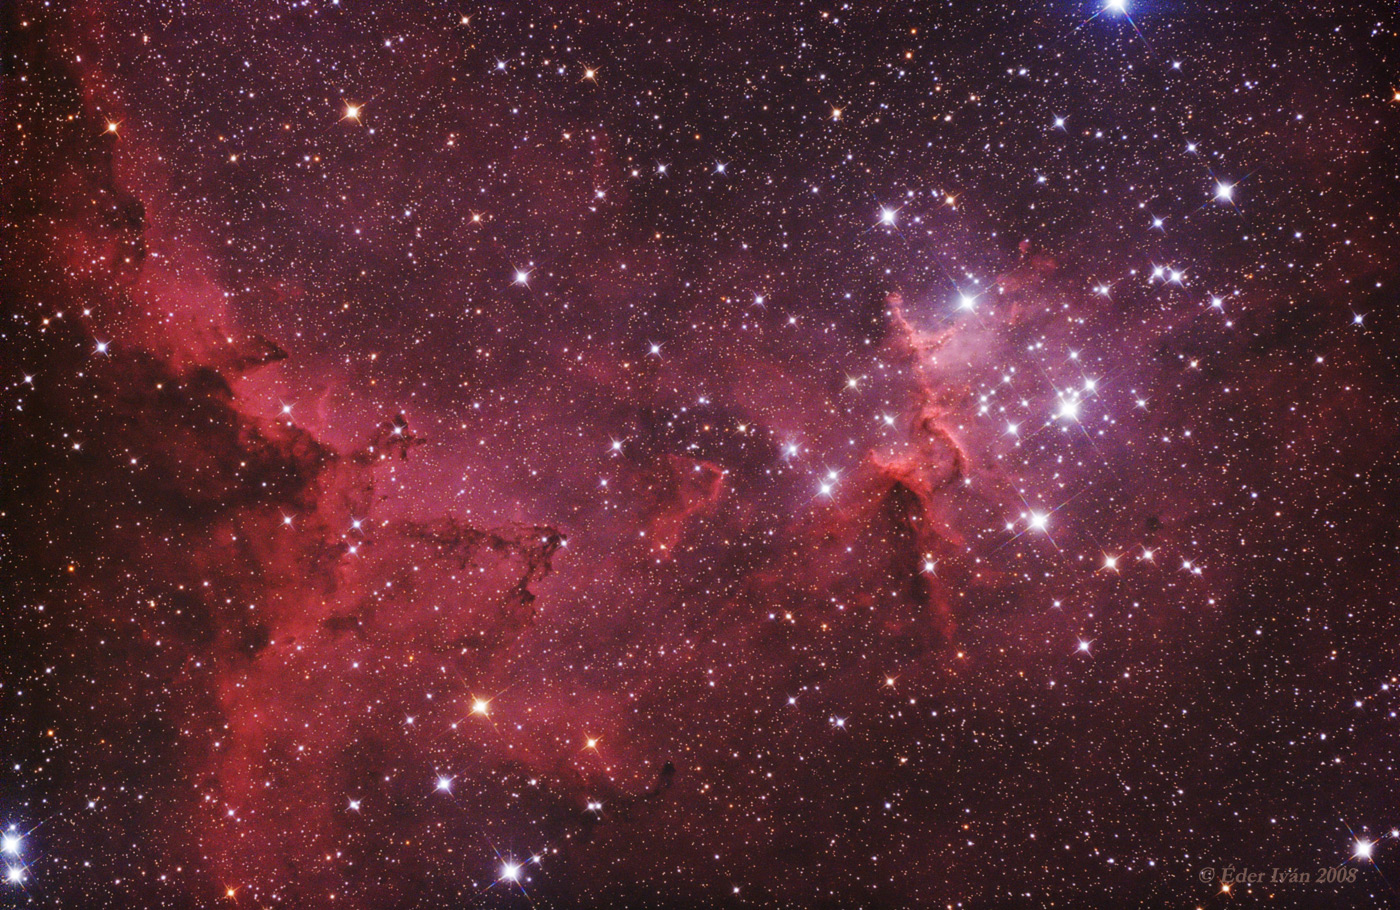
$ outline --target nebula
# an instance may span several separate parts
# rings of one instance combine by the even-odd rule
[[[1391,898],[1398,820],[1386,795],[1395,738],[1398,388],[1394,338],[1395,16],[1293,4],[1243,13],[1158,3],[994,4],[986,8],[534,5],[17,3],[0,10],[1,489],[0,894],[17,907],[990,907],[1377,903]],[[1226,869],[1341,868],[1348,878],[1231,885]]]

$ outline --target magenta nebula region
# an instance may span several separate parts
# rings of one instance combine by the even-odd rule
[[[1151,0],[488,3],[474,0],[9,0],[0,24],[0,908],[741,908],[1386,907],[1400,900],[1400,520],[1400,306],[1400,12],[1392,5]]]

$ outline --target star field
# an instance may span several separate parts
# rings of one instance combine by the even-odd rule
[[[1400,893],[1400,812],[1390,794],[1400,742],[1399,368],[1395,293],[1400,69],[1395,8],[1164,0],[1006,3],[485,3],[323,0],[17,2],[0,10],[0,578],[0,906],[95,908],[751,907],[755,908],[1388,906]],[[1225,881],[1225,867],[1266,872],[1266,880]]]

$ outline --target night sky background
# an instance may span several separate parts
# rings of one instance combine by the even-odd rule
[[[1400,16],[1390,4],[1170,1],[482,3],[346,0],[9,2],[0,7],[0,832],[0,907],[104,908],[1386,906],[1400,899],[1400,471],[1400,307]],[[1343,869],[1353,882],[1222,887],[1201,869]]]

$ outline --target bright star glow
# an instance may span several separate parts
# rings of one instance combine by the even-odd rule
[[[1372,856],[1374,845],[1373,841],[1359,840],[1356,842],[1354,856],[1360,859],[1369,860]]]
[[[1231,201],[1233,197],[1234,185],[1218,182],[1216,186],[1215,199],[1226,202]]]
[[[501,874],[501,879],[514,882],[518,882],[521,874],[521,868],[520,864],[512,862],[508,862],[502,865]]]
[[[18,834],[11,832],[6,832],[0,839],[0,851],[12,855],[17,855],[21,850],[22,837]]]
[[[436,790],[440,792],[446,792],[450,793],[452,785],[452,779],[448,777],[439,776],[436,782]]]
[[[1029,526],[1032,530],[1043,531],[1048,528],[1049,515],[1045,513],[1035,512],[1031,512],[1028,520]]]
[[[886,226],[895,226],[898,214],[897,210],[885,207],[881,207],[879,215],[880,223]]]

